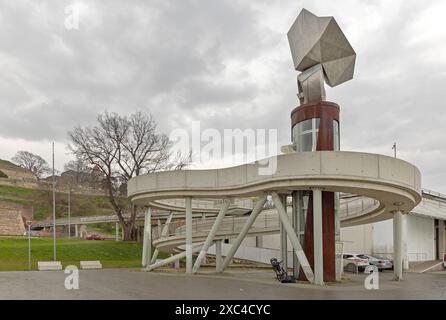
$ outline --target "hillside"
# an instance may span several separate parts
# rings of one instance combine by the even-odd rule
[[[4,165],[18,168],[18,166],[17,166],[11,162],[7,160],[0,159],[0,165]]]
[[[34,220],[40,221],[44,220],[52,215],[52,192],[49,190],[31,189],[20,187],[0,185],[0,207],[8,207],[21,206],[23,211],[33,212]],[[104,215],[113,214],[114,212],[106,196],[94,195],[81,195],[71,193],[71,212],[72,216],[81,216]],[[56,217],[66,217],[68,208],[68,196],[66,193],[56,192]]]

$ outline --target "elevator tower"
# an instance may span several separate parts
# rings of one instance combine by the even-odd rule
[[[300,105],[291,112],[291,129],[294,152],[336,151],[340,150],[340,121],[339,117],[340,109],[336,103],[326,101],[324,82],[333,87],[353,78],[356,54],[333,17],[318,17],[304,8],[300,13],[287,34],[292,55],[295,70],[302,72],[297,76],[298,96]],[[339,194],[322,190],[322,239],[323,281],[330,282],[340,278],[340,245]],[[315,248],[313,210],[313,190],[297,191],[292,192],[293,204],[293,226],[299,238],[311,267],[314,268]],[[300,279],[305,280],[305,276],[300,268],[296,256],[293,260],[293,274]]]

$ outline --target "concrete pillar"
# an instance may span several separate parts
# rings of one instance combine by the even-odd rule
[[[173,213],[172,211],[167,219],[159,237],[164,237],[167,235],[169,228],[169,226],[173,217]],[[157,248],[155,248],[153,255],[151,259],[151,264],[153,264],[155,263],[157,258],[158,258],[159,253],[159,249]]]
[[[75,237],[78,238],[79,237],[78,226],[79,225],[75,224]]]
[[[191,274],[192,272],[193,267],[192,262],[193,264],[192,253],[192,231],[193,233],[192,224],[193,222],[192,217],[193,219],[192,212],[192,198],[190,197],[186,197],[186,251],[186,273]]]
[[[150,257],[152,256],[151,249],[152,242],[151,239],[151,214],[152,212],[150,206],[146,211],[145,217],[144,228],[143,246],[142,259],[142,266],[144,267],[148,267]]]
[[[336,281],[341,281],[342,279],[343,267],[342,256],[342,252],[343,244],[341,243],[340,232],[341,228],[340,211],[340,194],[341,193],[338,192],[334,193],[335,204],[334,206],[335,214],[335,239],[336,271]]]
[[[398,281],[402,279],[403,270],[402,266],[403,262],[403,256],[402,258],[403,250],[403,220],[401,211],[395,211],[393,217],[393,252],[394,274],[394,279]]]
[[[115,241],[119,241],[119,222],[116,222],[115,225]]]
[[[80,225],[79,230],[79,237],[83,238],[84,234],[86,235],[87,233],[87,229],[86,225]]]
[[[299,201],[298,195],[299,197],[298,191],[293,191],[292,196],[292,225],[295,232],[299,240],[300,240],[299,231],[299,210],[301,210],[298,199]],[[299,263],[296,255],[293,251],[293,275],[296,279],[297,278],[299,273]]]
[[[282,223],[287,232],[288,237],[294,249],[296,255],[300,263],[300,265],[307,279],[310,283],[314,283],[314,276],[313,271],[304,252],[296,235],[293,231],[293,228],[291,223],[277,193],[272,191],[272,197],[276,207],[278,213]]]
[[[318,285],[323,285],[324,282],[323,277],[323,242],[322,219],[322,193],[321,189],[313,189],[313,223],[314,245],[314,276],[315,278],[314,283]]]
[[[288,265],[287,258],[287,234],[282,222],[279,221],[280,229],[280,260],[282,261],[285,271]]]
[[[408,270],[409,268],[408,246],[407,241],[407,230],[408,216],[406,215],[402,215],[402,252],[403,266],[403,270]]]
[[[222,240],[218,240],[215,242],[216,248],[216,269],[217,273],[220,269],[221,271],[222,263]]]
[[[253,209],[250,215],[244,225],[242,229],[229,250],[221,266],[217,271],[222,273],[227,266],[228,266],[243,240],[259,214],[263,209],[263,207],[267,200],[265,195],[265,197],[258,200]]]
[[[203,257],[204,259],[209,248],[212,244],[215,236],[219,228],[219,227],[225,216],[230,204],[230,201],[226,198],[222,206],[208,235],[197,258],[194,266],[193,267],[193,273],[196,273],[200,267],[203,259]],[[221,245],[220,243],[220,247],[221,249]],[[221,260],[221,255],[220,258]]]
[[[285,227],[284,229],[283,223],[280,222],[280,218],[279,217],[280,229],[280,244],[281,258],[280,258],[283,264],[283,267],[286,271],[288,267],[288,256],[287,251],[288,253],[287,244],[287,233]],[[281,194],[280,199],[284,208],[285,208],[285,212],[287,212],[287,208],[286,195],[282,195]]]

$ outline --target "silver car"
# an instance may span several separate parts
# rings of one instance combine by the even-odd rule
[[[381,257],[364,254],[359,254],[358,256],[362,258],[367,259],[370,265],[375,265],[378,269],[380,271],[386,270],[393,269],[393,264],[390,260]]]

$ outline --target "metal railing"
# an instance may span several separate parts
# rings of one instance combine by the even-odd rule
[[[185,220],[178,220],[170,223],[152,227],[152,239],[154,240],[161,239],[162,231],[167,225],[167,231],[162,238],[167,238],[175,236],[178,237],[186,236],[186,232]],[[235,216],[229,216],[224,218],[219,227],[217,234],[230,234],[239,233],[242,229],[248,217],[246,216],[239,217]],[[279,220],[276,214],[263,213],[257,218],[250,230],[255,230],[259,232],[270,230],[275,230],[279,228]],[[192,232],[194,236],[201,235],[207,235],[211,229],[215,221],[215,217],[201,219],[200,218],[192,220]]]
[[[377,200],[370,198],[359,196],[352,197],[344,197],[340,203],[340,217],[342,218],[349,217],[362,214],[366,212],[370,211],[376,208],[380,204]]]
[[[446,195],[443,194],[429,189],[422,188],[422,193],[425,194],[426,194],[440,198],[443,198],[441,199],[446,200]]]
[[[411,261],[426,261],[427,259],[427,253],[425,252],[421,253],[408,253],[408,260]]]

